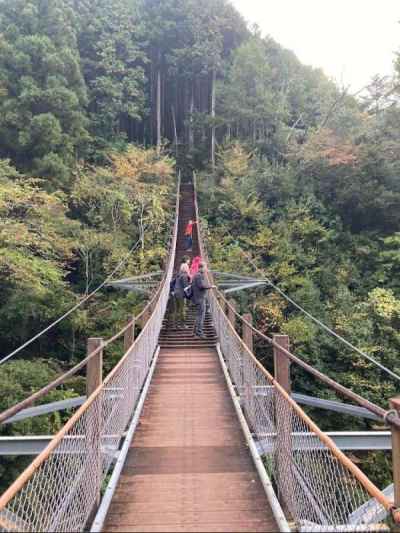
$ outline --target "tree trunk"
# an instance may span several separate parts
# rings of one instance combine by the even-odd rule
[[[190,109],[189,114],[190,112],[189,123],[189,148],[190,152],[193,149],[194,145],[193,121],[194,103],[194,82],[192,79],[191,90],[190,105]]]
[[[154,131],[154,72],[153,61],[151,61],[150,66],[150,110],[148,122],[149,126],[149,141],[151,145],[153,144],[155,140]]]
[[[215,93],[216,85],[216,70],[214,67],[212,74],[211,100],[211,117],[212,121],[211,136],[211,162],[212,170],[215,171],[215,151],[216,141],[215,137],[216,133],[215,122],[215,103],[216,97]]]
[[[173,122],[174,134],[175,154],[176,161],[178,158],[178,143],[177,128],[175,111],[174,107],[172,104],[171,109]]]
[[[161,151],[161,74],[160,69],[159,67],[157,74],[157,154],[160,155]]]

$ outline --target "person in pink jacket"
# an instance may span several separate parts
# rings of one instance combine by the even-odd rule
[[[202,261],[202,258],[199,256],[197,256],[192,259],[192,260],[190,268],[190,278],[193,279],[193,278],[197,273],[199,269],[199,266]]]

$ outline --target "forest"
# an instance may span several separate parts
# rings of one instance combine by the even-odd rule
[[[357,95],[336,84],[320,70],[302,64],[295,55],[254,26],[250,27],[228,0],[0,0],[0,360],[98,286],[137,242],[138,248],[118,274],[120,278],[158,270],[167,251],[178,168],[188,178],[194,169],[198,175],[200,205],[212,267],[228,272],[267,276],[312,315],[399,375],[400,371],[400,128],[400,54],[394,58],[393,77],[376,77]],[[84,356],[87,336],[109,336],[131,313],[143,308],[144,297],[107,288],[46,335],[0,367],[0,411],[16,403]],[[251,312],[259,330],[268,333],[287,332],[295,352],[337,381],[385,408],[398,389],[395,380],[324,332],[269,287],[236,297],[241,311]],[[2,426],[0,434],[52,434],[69,415],[65,412]],[[312,413],[324,429],[367,429],[372,423],[335,414]],[[335,400],[334,394],[299,371],[292,373],[295,391]],[[378,483],[387,484],[387,455],[380,453],[362,459]],[[27,459],[15,458],[0,461],[0,488],[7,486]],[[77,396],[84,390],[79,376],[47,397],[44,402]],[[117,349],[104,363],[109,370],[121,354]],[[256,350],[261,359],[266,348],[259,345]]]

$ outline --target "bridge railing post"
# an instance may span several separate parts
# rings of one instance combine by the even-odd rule
[[[251,352],[253,352],[253,332],[251,328],[243,322],[242,327],[242,337],[244,343]],[[245,392],[245,379],[244,364],[244,360],[243,355],[240,362],[239,376],[240,376],[239,390],[241,397]],[[243,315],[244,320],[252,324],[252,315],[248,313]],[[246,354],[244,359],[247,359]]]
[[[230,307],[228,307],[228,318],[230,322],[233,326],[235,329],[236,323],[236,317],[235,313],[236,307],[236,302],[232,299],[230,300],[229,301]]]
[[[126,353],[132,345],[134,341],[135,337],[135,318],[133,315],[128,321],[128,327],[124,334],[124,353]]]
[[[273,339],[274,343],[277,343],[273,346],[274,362],[274,372],[276,381],[290,394],[291,390],[290,371],[290,360],[282,352],[276,344],[289,351],[289,337],[286,335],[273,335]]]
[[[394,503],[395,509],[400,509],[400,429],[393,425],[391,427],[392,450],[393,472],[394,494]],[[394,410],[400,415],[400,397],[390,399],[390,407]]]
[[[94,476],[92,483],[92,488],[95,498],[95,508],[97,508],[100,502],[101,493],[102,469],[101,444],[102,399],[100,394],[92,405],[93,416],[87,416],[86,440],[87,438],[87,456],[93,458],[93,464],[91,470]],[[86,392],[88,397],[101,385],[102,381],[103,349],[99,351],[93,358],[88,361],[86,368]],[[87,342],[87,354],[88,356],[103,345],[103,338],[89,338]]]
[[[246,345],[251,352],[253,352],[253,332],[251,328],[245,323],[243,323],[243,329],[242,334],[243,340]],[[252,315],[249,313],[243,315],[243,319],[247,322],[252,325]]]
[[[102,382],[102,372],[103,354],[103,350],[99,350],[99,352],[93,358],[88,361],[86,368],[86,392],[88,397],[95,391]],[[103,343],[103,338],[96,338],[88,338],[87,343],[87,354],[88,356],[100,347]]]
[[[291,407],[281,394],[275,390],[275,408],[276,430],[276,444],[275,449],[277,465],[277,482],[279,494],[285,501],[288,508],[292,508],[293,489],[292,464],[292,414]],[[289,350],[289,337],[286,335],[273,335],[273,339],[274,343],[273,347],[275,380],[282,386],[287,393],[291,394],[290,369],[290,360],[281,352],[280,347]]]

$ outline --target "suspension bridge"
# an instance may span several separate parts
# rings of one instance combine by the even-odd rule
[[[77,409],[62,429],[41,445],[38,455],[0,498],[0,531],[26,531],[276,531],[384,531],[400,524],[399,499],[399,464],[394,454],[394,487],[382,491],[346,456],[332,437],[320,430],[299,404],[311,400],[292,393],[290,383],[290,365],[297,365],[353,403],[330,402],[330,408],[385,421],[391,426],[393,447],[399,450],[400,432],[399,405],[395,399],[389,412],[371,403],[323,374],[292,353],[286,335],[277,335],[270,338],[258,332],[247,315],[242,317],[220,291],[210,291],[204,338],[193,337],[189,329],[175,330],[170,327],[168,304],[171,280],[184,254],[184,228],[189,219],[199,219],[195,182],[178,185],[175,216],[165,269],[152,297],[141,314],[128,320],[126,326],[109,340],[89,338],[87,357],[73,368],[25,400],[0,414],[0,423],[11,423],[23,416],[33,416],[35,402],[86,366],[87,396],[68,405]],[[274,362],[274,375],[267,371],[253,354],[253,339],[256,334],[271,345]],[[102,361],[104,352],[113,342],[124,342],[124,356],[103,380]],[[195,227],[192,253],[208,260],[200,225]],[[252,286],[258,282],[247,277],[240,282]],[[188,324],[193,324],[194,311],[189,309]],[[139,322],[142,327],[135,339],[135,326]],[[42,414],[53,408],[40,405]],[[157,282],[149,278],[146,287]]]

